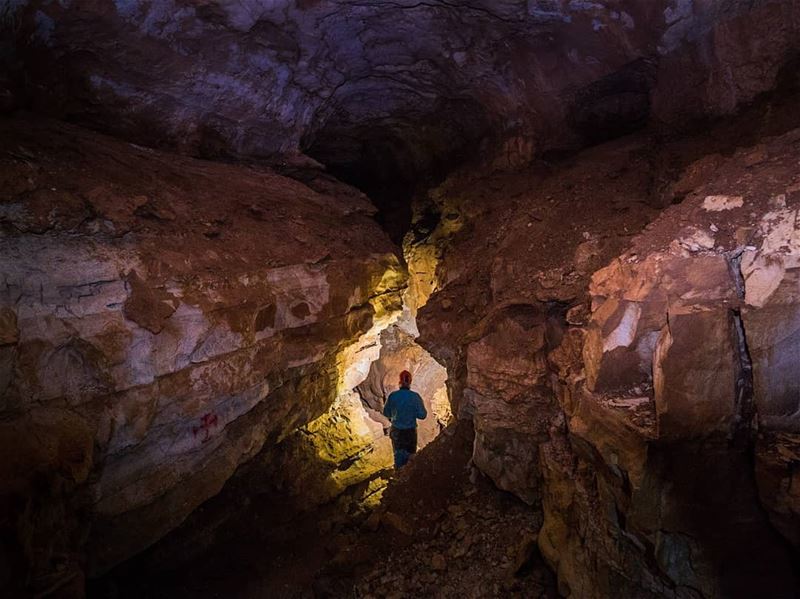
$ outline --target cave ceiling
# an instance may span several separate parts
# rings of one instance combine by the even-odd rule
[[[16,35],[2,53],[9,74],[3,84],[23,105],[149,145],[170,146],[194,155],[272,157],[308,154],[329,165],[348,166],[372,157],[371,169],[387,158],[405,173],[464,155],[490,140],[525,139],[531,153],[607,139],[654,121],[668,123],[687,118],[722,113],[772,86],[797,35],[797,10],[789,1],[697,0],[469,0],[360,0],[198,0],[19,0],[5,4],[3,20]],[[752,43],[737,48],[737,28],[748,11],[760,11],[762,18],[750,26],[763,28],[772,49],[754,53]],[[731,65],[746,58],[754,66],[729,73]],[[673,99],[677,85],[684,90],[679,106]]]

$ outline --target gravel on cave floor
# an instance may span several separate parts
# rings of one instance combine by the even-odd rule
[[[408,467],[392,477],[380,507],[357,528],[338,534],[339,549],[315,580],[314,595],[320,597],[350,597],[364,599],[417,597],[468,598],[499,597],[557,597],[555,578],[539,555],[536,540],[542,521],[541,511],[496,488],[470,465],[472,435],[471,426],[463,425],[447,432],[414,458]]]

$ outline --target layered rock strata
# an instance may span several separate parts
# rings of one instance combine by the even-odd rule
[[[318,173],[308,173],[309,186],[266,170],[186,159],[119,142],[64,125],[31,120],[0,121],[2,187],[0,250],[0,394],[2,398],[3,486],[3,503],[13,509],[3,524],[11,545],[23,553],[31,585],[46,586],[59,560],[74,568],[79,549],[88,549],[91,573],[99,573],[150,545],[218,491],[242,462],[326,412],[336,399],[360,381],[379,351],[378,334],[398,315],[406,276],[395,248],[370,217],[373,208],[363,195]]]
[[[442,213],[463,224],[447,241],[437,272],[440,290],[420,312],[421,343],[448,367],[451,387],[463,394],[459,415],[473,418],[476,434],[472,462],[500,487],[543,507],[545,518],[538,545],[558,575],[561,594],[578,597],[639,596],[679,597],[790,596],[796,588],[798,505],[796,497],[798,384],[796,367],[796,216],[800,185],[795,167],[800,133],[798,129],[722,155],[700,139],[646,148],[647,141],[633,137],[589,151],[551,173],[545,168],[519,175],[455,175],[431,197]],[[654,206],[678,202],[662,212]]]

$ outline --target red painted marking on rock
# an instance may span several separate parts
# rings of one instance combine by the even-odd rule
[[[198,433],[203,433],[202,443],[206,442],[210,439],[211,429],[218,425],[218,416],[213,413],[206,413],[200,420],[200,425],[192,428],[193,435],[196,439]]]

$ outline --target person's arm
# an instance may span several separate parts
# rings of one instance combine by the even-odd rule
[[[416,395],[417,403],[417,411],[416,418],[422,420],[427,419],[427,411],[425,407],[424,403],[420,395],[418,394]]]
[[[385,404],[383,411],[383,415],[390,420],[394,419],[393,418],[393,411],[394,411],[391,393]]]

